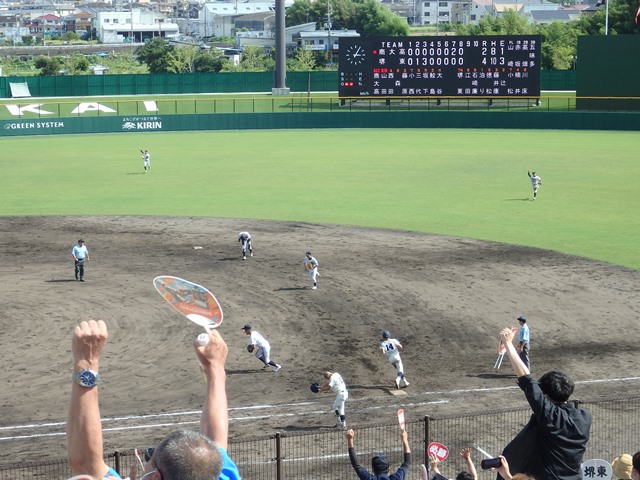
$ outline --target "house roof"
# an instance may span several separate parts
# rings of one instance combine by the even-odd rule
[[[499,13],[503,13],[508,10],[512,10],[517,12],[521,12],[525,5],[522,3],[506,3],[502,4],[496,4],[494,5],[495,11]]]
[[[214,2],[216,3],[206,3],[203,7],[213,15],[230,16],[244,15],[263,12],[275,11],[274,3],[259,2],[251,3]],[[292,0],[285,0],[285,8],[293,5],[294,1]]]
[[[55,22],[60,20],[60,17],[52,14],[44,14],[46,15],[39,16],[34,19],[32,19],[33,22],[38,21],[51,21]]]
[[[541,22],[562,21],[567,22],[575,19],[581,15],[581,11],[574,9],[570,10],[566,9],[564,10],[533,10],[530,12],[533,19],[537,22]]]
[[[268,18],[272,18],[276,15],[274,11],[270,11],[268,12],[261,12],[248,14],[240,16],[237,20],[244,20],[248,21],[255,20],[263,20]]]

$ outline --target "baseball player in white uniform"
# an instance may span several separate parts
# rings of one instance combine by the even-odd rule
[[[399,349],[403,348],[400,342],[396,339],[391,338],[390,332],[386,330],[382,332],[383,341],[380,345],[381,352],[386,355],[388,360],[396,369],[396,376],[395,383],[397,388],[400,389],[400,382],[402,381],[405,387],[410,385],[404,374],[402,361],[400,355]]]
[[[341,375],[336,372],[324,371],[323,376],[328,382],[320,388],[320,392],[332,392],[337,394],[332,407],[339,420],[335,426],[344,430],[346,426],[345,403],[348,398],[348,389]]]
[[[278,372],[282,366],[270,359],[270,344],[260,333],[252,330],[252,326],[249,324],[245,324],[242,329],[246,335],[249,335],[248,346],[253,346],[253,352],[255,352],[255,356],[264,363],[263,369],[265,369],[272,365],[274,372]]]
[[[241,242],[243,260],[246,260],[246,251],[248,247],[251,257],[253,257],[252,244],[252,238],[248,231],[243,231],[238,234],[238,241]]]
[[[533,200],[536,200],[537,192],[539,188],[542,184],[541,178],[535,174],[537,173],[535,172],[528,172],[528,175],[530,179],[533,191]]]
[[[318,262],[312,255],[310,251],[307,251],[305,256],[304,263],[305,270],[309,276],[313,283],[312,289],[317,289],[317,279],[320,275],[318,271]]]
[[[150,155],[147,149],[142,154],[144,170],[146,174],[150,169],[151,168],[150,161]]]

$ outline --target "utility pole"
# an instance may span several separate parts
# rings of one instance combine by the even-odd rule
[[[276,62],[274,76],[274,85],[272,88],[272,95],[289,95],[290,89],[286,87],[286,50],[285,27],[285,0],[276,0],[275,6],[276,17],[275,48]]]
[[[328,39],[328,46],[327,46],[329,53],[329,66],[332,67],[333,65],[333,52],[331,36],[331,19],[330,4],[330,0],[327,0],[327,15],[328,23],[327,21]]]

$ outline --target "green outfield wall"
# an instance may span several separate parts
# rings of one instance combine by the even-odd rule
[[[607,112],[542,112],[535,114],[524,112],[344,112],[295,113],[227,114],[123,116],[45,119],[0,120],[0,136],[47,135],[58,134],[156,132],[211,130],[348,128],[462,128],[592,130],[640,130],[640,114]]]
[[[601,110],[640,111],[640,99],[637,79],[640,74],[640,63],[637,56],[640,45],[640,35],[598,35],[596,36],[579,36],[577,45],[580,70],[576,80],[577,109],[582,110]]]
[[[10,83],[27,83],[32,97],[57,97],[123,95],[160,94],[215,93],[255,92],[271,93],[274,82],[274,72],[229,72],[223,73],[158,74],[150,75],[103,75],[0,77],[0,98],[11,98]],[[338,90],[338,73],[334,71],[321,71],[317,72],[287,72],[287,86],[294,92],[318,92]],[[557,70],[541,71],[541,89],[553,91],[575,90],[576,72],[572,70],[563,71]]]

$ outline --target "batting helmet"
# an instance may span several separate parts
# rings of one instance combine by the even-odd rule
[[[319,384],[317,383],[312,383],[310,386],[310,390],[314,393],[318,393],[320,390]]]
[[[391,336],[389,331],[387,330],[386,330],[382,332],[382,338],[385,339],[389,339]]]

